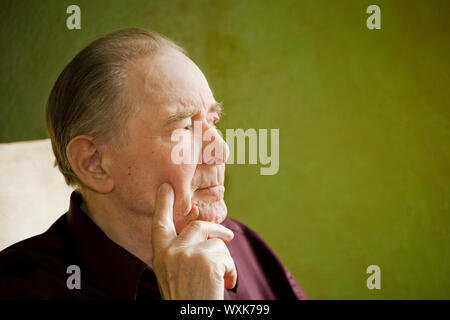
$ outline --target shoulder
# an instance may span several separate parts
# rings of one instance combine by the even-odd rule
[[[222,225],[233,231],[236,235],[236,232],[239,236],[254,237],[260,238],[258,234],[252,229],[248,226],[241,222],[235,219],[228,217],[222,222]]]
[[[54,254],[56,251],[64,249],[65,243],[63,235],[63,226],[65,218],[64,214],[45,232],[39,235],[34,236],[16,243],[8,247],[0,252],[0,267],[4,267],[8,262],[12,262],[16,260],[20,260],[26,257],[30,259],[37,258],[45,258],[46,255],[50,253]]]
[[[231,218],[226,218],[221,224],[232,230],[235,236],[227,245],[234,260],[240,276],[245,279],[245,286],[252,289],[247,290],[256,292],[264,287],[263,294],[253,296],[250,298],[263,299],[307,299],[306,295],[296,280],[274,252],[262,238],[253,229],[239,221]]]
[[[65,276],[66,270],[64,266],[67,265],[66,258],[67,247],[62,231],[63,216],[59,219],[46,232],[24,240],[12,245],[0,252],[0,298],[7,299],[11,297],[25,297],[33,291],[33,288],[39,288],[46,284],[42,281],[50,281]],[[33,293],[36,297],[39,293]]]
[[[267,244],[255,230],[243,223],[235,219],[227,217],[222,223],[222,225],[232,230],[235,236],[232,242],[236,245],[242,246],[245,241],[246,247],[251,250],[260,252],[263,251],[270,255],[276,256]]]
[[[263,253],[272,256],[276,258],[274,253],[267,244],[260,236],[257,232],[248,226],[241,222],[235,219],[227,217],[221,224],[233,231],[234,235],[234,239],[230,243],[232,247],[237,247],[241,250],[257,252],[259,254]]]

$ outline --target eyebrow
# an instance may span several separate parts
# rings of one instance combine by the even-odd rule
[[[184,110],[176,113],[170,116],[166,122],[166,126],[167,126],[175,122],[191,117],[197,113],[197,109],[196,109],[192,107],[188,110]],[[219,117],[223,114],[222,113],[223,108],[222,103],[218,102],[216,102],[210,106],[208,112],[209,113],[214,112],[218,113]]]
[[[208,113],[213,112],[219,113],[218,114],[218,115],[220,118],[223,112],[223,106],[221,102],[217,102],[210,106]]]

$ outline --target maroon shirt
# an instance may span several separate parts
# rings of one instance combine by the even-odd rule
[[[72,192],[69,211],[58,219],[45,233],[22,241],[11,246],[0,252],[0,299],[122,299],[126,300],[161,299],[155,274],[144,262],[108,238],[104,232],[80,209],[81,197],[78,193]],[[222,224],[234,232],[234,239],[227,244],[236,266],[238,277],[236,287],[231,290],[225,289],[224,299],[307,299],[306,295],[293,277],[271,250],[255,232],[238,221],[228,218]],[[66,273],[70,264],[79,266],[81,273],[81,289],[68,289],[66,282],[73,272]]]

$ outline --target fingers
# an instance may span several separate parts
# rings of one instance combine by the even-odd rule
[[[235,287],[237,280],[237,271],[233,260],[229,252],[228,248],[226,248],[226,257],[224,261],[225,270],[224,277],[224,285],[226,289],[232,289]]]
[[[232,240],[234,236],[233,232],[229,229],[219,224],[214,223],[205,221],[196,220],[189,223],[183,230],[177,238],[181,241],[189,242],[191,243],[204,241],[213,238],[217,238],[222,240],[228,242]]]
[[[221,275],[224,281],[224,288],[231,289],[235,287],[237,280],[237,271],[235,266],[234,261],[227,247],[223,241],[217,238],[214,238],[201,243],[200,247],[204,250],[209,252],[208,256],[209,255],[214,257],[214,264],[222,266],[218,269],[223,271]]]
[[[159,187],[156,201],[155,212],[153,217],[152,226],[152,242],[154,249],[158,248],[165,247],[176,237],[176,233],[175,228],[173,221],[173,213],[174,193],[172,188],[169,184],[165,183]]]
[[[231,263],[225,264],[225,266],[224,285],[225,289],[232,289],[236,286],[237,280],[237,271],[235,266],[234,261],[231,257],[230,259]]]

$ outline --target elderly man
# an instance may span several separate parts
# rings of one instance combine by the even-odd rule
[[[47,104],[47,126],[57,164],[67,183],[76,189],[71,195],[69,211],[60,218],[44,233],[11,246],[0,253],[0,298],[22,298],[57,299],[63,298],[86,299],[92,298],[113,299],[302,299],[306,297],[297,282],[258,235],[240,222],[226,217],[227,209],[223,199],[225,164],[229,150],[214,125],[220,119],[221,105],[216,101],[202,72],[173,42],[151,31],[135,29],[129,29],[113,33],[96,40],[84,49],[66,66],[53,87]],[[173,161],[173,147],[180,143],[189,143],[184,150],[199,161],[177,163]],[[194,132],[194,123],[211,136],[206,140]],[[214,141],[214,151],[207,153],[203,152],[209,141]],[[173,140],[174,131],[183,137],[182,142]]]

